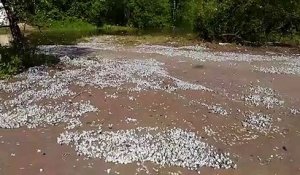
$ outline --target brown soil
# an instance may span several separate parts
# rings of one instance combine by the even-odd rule
[[[133,101],[129,100],[127,92],[118,92],[118,98],[105,98],[105,92],[114,93],[116,89],[103,89],[87,88],[91,93],[83,92],[86,88],[72,87],[77,93],[81,92],[73,101],[78,101],[82,99],[90,100],[92,104],[101,110],[98,114],[89,114],[82,119],[84,124],[81,129],[91,129],[91,123],[103,124],[103,130],[114,130],[134,128],[140,126],[167,128],[178,127],[196,132],[208,143],[224,151],[230,152],[237,164],[237,169],[223,170],[217,170],[205,167],[200,169],[202,175],[208,175],[290,175],[300,174],[300,151],[298,147],[300,143],[300,116],[291,116],[286,109],[280,107],[268,110],[262,107],[247,107],[240,99],[241,92],[245,91],[248,84],[258,84],[270,87],[278,92],[286,102],[285,106],[293,106],[300,109],[300,76],[265,74],[251,71],[251,65],[247,63],[240,63],[233,65],[227,62],[217,63],[201,63],[188,59],[184,63],[177,58],[172,59],[154,54],[142,54],[129,52],[99,51],[94,53],[106,58],[123,58],[142,59],[153,58],[164,63],[170,74],[190,82],[197,82],[218,92],[182,91],[171,93],[149,91],[138,93],[130,93],[137,99]],[[107,174],[104,170],[111,169],[111,174],[131,175],[137,173],[136,169],[140,167],[135,164],[125,165],[118,165],[105,162],[99,159],[87,159],[77,155],[74,149],[69,146],[56,144],[56,139],[64,130],[62,125],[43,128],[31,129],[24,128],[11,130],[0,129],[0,174],[7,175],[32,175],[39,174],[56,175],[70,174],[74,175],[87,174],[91,175],[98,174]],[[243,129],[241,122],[245,116],[237,110],[245,111],[249,108],[256,112],[270,113],[275,121],[279,117],[283,120],[274,124],[279,127],[279,132],[265,135],[258,133],[259,137],[253,140],[246,140],[248,131]],[[190,175],[199,173],[182,168],[174,167],[159,168],[156,164],[145,162],[150,174],[157,174],[166,175],[171,172],[179,172]],[[210,104],[220,104],[232,113],[227,117],[216,114],[210,113],[208,109],[199,104],[188,104],[192,100],[203,102]],[[131,116],[138,120],[138,125],[123,122],[127,116]],[[226,49],[217,46],[216,51],[240,51],[240,49],[226,47]],[[215,131],[216,135],[209,136],[204,130],[205,125]],[[249,52],[259,53],[269,51],[269,47],[258,51],[246,48]],[[109,129],[108,124],[113,124],[113,128]],[[137,174],[147,174],[144,170]],[[158,173],[153,169],[158,168]],[[286,52],[292,52],[289,48]],[[283,117],[283,113],[288,114]]]

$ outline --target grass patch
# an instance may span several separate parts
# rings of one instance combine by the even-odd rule
[[[59,45],[76,44],[77,41],[81,38],[98,34],[97,27],[91,24],[81,20],[76,19],[65,19],[67,20],[59,21],[49,21],[48,24],[43,24],[43,28],[40,30],[35,31],[27,35],[27,39],[28,38],[30,43],[35,46],[40,45]]]
[[[9,34],[10,32],[9,28],[5,27],[1,28],[0,29],[0,34]]]
[[[99,33],[99,34],[114,35],[119,35],[118,38],[118,42],[122,44],[129,45],[141,44],[145,43],[150,44],[173,44],[177,43],[179,45],[185,45],[197,42],[197,34],[193,33],[179,32],[174,32],[170,30],[140,30],[135,28],[124,26],[105,25],[98,29]]]
[[[139,31],[138,29],[130,27],[124,26],[107,25],[105,25],[101,27],[98,30],[99,34],[116,35],[137,35]]]
[[[199,41],[196,34],[182,34],[154,33],[152,34],[148,33],[144,33],[139,35],[134,35],[124,36],[118,37],[118,41],[120,44],[129,45],[149,44],[159,45],[162,44],[166,45],[179,46],[192,45],[199,44]]]
[[[97,28],[97,27],[89,23],[82,20],[76,19],[65,19],[67,20],[57,21],[51,21],[47,24],[44,24],[46,30],[59,31],[87,31],[96,30]]]
[[[61,45],[76,44],[80,39],[92,36],[104,34],[107,35],[118,35],[118,42],[126,45],[130,45],[146,43],[151,44],[172,44],[176,43],[179,45],[185,45],[197,42],[197,34],[177,33],[172,33],[168,31],[139,30],[131,27],[121,26],[105,25],[99,28],[96,27],[86,22],[77,20],[73,21],[68,20],[66,21],[52,21],[49,25],[44,27],[41,31],[35,31],[29,34],[28,37],[31,44],[35,46],[40,45]]]
[[[282,37],[280,40],[281,43],[283,43],[294,46],[299,46],[300,44],[300,33],[298,33],[298,34],[286,37]]]
[[[48,30],[47,31],[35,32],[32,33],[27,36],[31,45],[35,46],[42,45],[69,45],[76,44],[78,40],[85,37],[92,36],[97,34],[97,31],[69,31],[63,30],[58,31]]]

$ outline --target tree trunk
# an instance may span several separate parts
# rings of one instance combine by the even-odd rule
[[[8,19],[9,23],[10,30],[12,35],[13,41],[14,47],[15,45],[18,49],[22,49],[20,51],[24,50],[26,47],[26,41],[18,25],[18,20],[9,4],[10,3],[6,1],[8,0],[1,0],[2,3]]]

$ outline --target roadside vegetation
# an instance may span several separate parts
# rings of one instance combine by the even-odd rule
[[[86,1],[78,0],[70,1],[66,0],[62,1],[54,1],[48,0],[46,4],[44,1],[36,4],[36,11],[34,21],[39,21],[56,20],[60,21],[71,16],[86,21],[99,27],[106,25],[124,26],[128,31],[128,27],[132,28],[136,28],[140,30],[172,32],[191,32],[199,34],[199,37],[210,41],[217,40],[221,40],[231,42],[238,42],[242,44],[253,43],[280,42],[287,41],[291,43],[299,44],[300,12],[300,3],[295,0],[287,1],[279,0],[271,1],[249,0],[227,0],[223,1],[217,0],[123,0],[106,0],[102,1],[96,0]]]
[[[37,52],[34,48],[30,49],[28,49],[24,52],[20,53],[17,49],[18,48],[10,47],[0,47],[1,58],[0,61],[0,79],[7,78],[8,78],[12,75],[19,73],[24,70],[26,69],[34,66],[45,65],[51,66],[56,64],[60,61],[55,57],[50,55],[41,54]]]
[[[26,2],[15,0],[0,0],[4,4],[4,8],[10,19],[10,29],[13,39],[12,48],[2,47],[1,50],[2,59],[0,60],[1,68],[1,74],[9,74],[17,72],[21,66],[15,66],[26,62],[22,58],[35,57],[32,50],[38,45],[49,44],[74,44],[80,39],[89,36],[101,34],[126,35],[131,35],[121,42],[132,44],[134,39],[136,41],[142,40],[151,43],[166,43],[175,40],[184,43],[199,39],[208,41],[225,42],[231,42],[244,45],[259,46],[267,44],[283,46],[287,45],[291,46],[300,45],[300,3],[296,0],[285,1],[283,0],[267,1],[255,0],[188,0],[92,0],[88,1],[78,0],[51,0],[41,1],[27,0]],[[33,30],[26,30],[18,29],[17,23],[22,23],[29,24]],[[1,29],[0,34],[7,33],[8,29]],[[10,52],[11,48],[17,52]]]
[[[58,21],[52,21],[52,20],[39,25],[41,27],[36,30],[28,33],[27,37],[30,43],[35,46],[37,45],[58,44],[75,44],[76,40],[80,38],[93,35],[97,33],[97,27],[94,25],[80,19],[72,18],[68,18]]]

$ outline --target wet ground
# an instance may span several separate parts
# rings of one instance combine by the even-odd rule
[[[271,53],[264,54],[213,52],[199,46],[181,48],[143,45],[137,46],[123,46],[114,42],[114,37],[101,37],[86,43],[80,43],[76,46],[42,47],[42,51],[62,56],[62,62],[57,68],[35,68],[11,80],[0,82],[0,127],[0,174],[115,174],[127,175],[138,174],[195,174],[244,175],[248,174],[263,175],[275,175],[300,174],[300,152],[298,148],[300,141],[300,58],[297,54],[283,55]],[[145,132],[152,132],[150,128],[156,128],[155,132],[160,134],[172,130],[194,133],[194,143],[205,144],[213,147],[214,155],[207,158],[218,163],[209,164],[203,159],[204,164],[198,163],[196,170],[183,164],[187,162],[193,163],[199,155],[183,156],[182,164],[174,165],[179,160],[170,160],[170,165],[155,162],[156,157],[139,158],[141,152],[134,153],[138,161],[130,161],[126,164],[112,154],[110,160],[107,153],[122,152],[124,157],[133,152],[130,148],[143,148],[140,136],[141,132],[134,136],[133,140],[114,143],[119,132],[131,130],[137,131],[139,127],[149,128]],[[176,139],[166,141],[159,146],[171,148],[168,141],[173,143],[176,148],[189,150],[192,143],[181,142]],[[213,156],[230,153],[227,158],[234,162],[230,164]],[[80,133],[93,130],[102,132],[89,136],[79,137]],[[75,134],[67,140],[60,135],[67,132]],[[194,148],[189,151],[207,155],[206,148],[201,152]],[[43,110],[34,105],[58,107]],[[110,143],[110,151],[101,146],[105,142]],[[166,153],[162,158],[169,162],[169,158]],[[93,142],[91,144],[84,148],[85,142]],[[83,107],[71,106],[77,103]],[[165,139],[162,135],[157,141]],[[69,105],[70,111],[64,109]],[[272,71],[268,69],[273,66]]]

